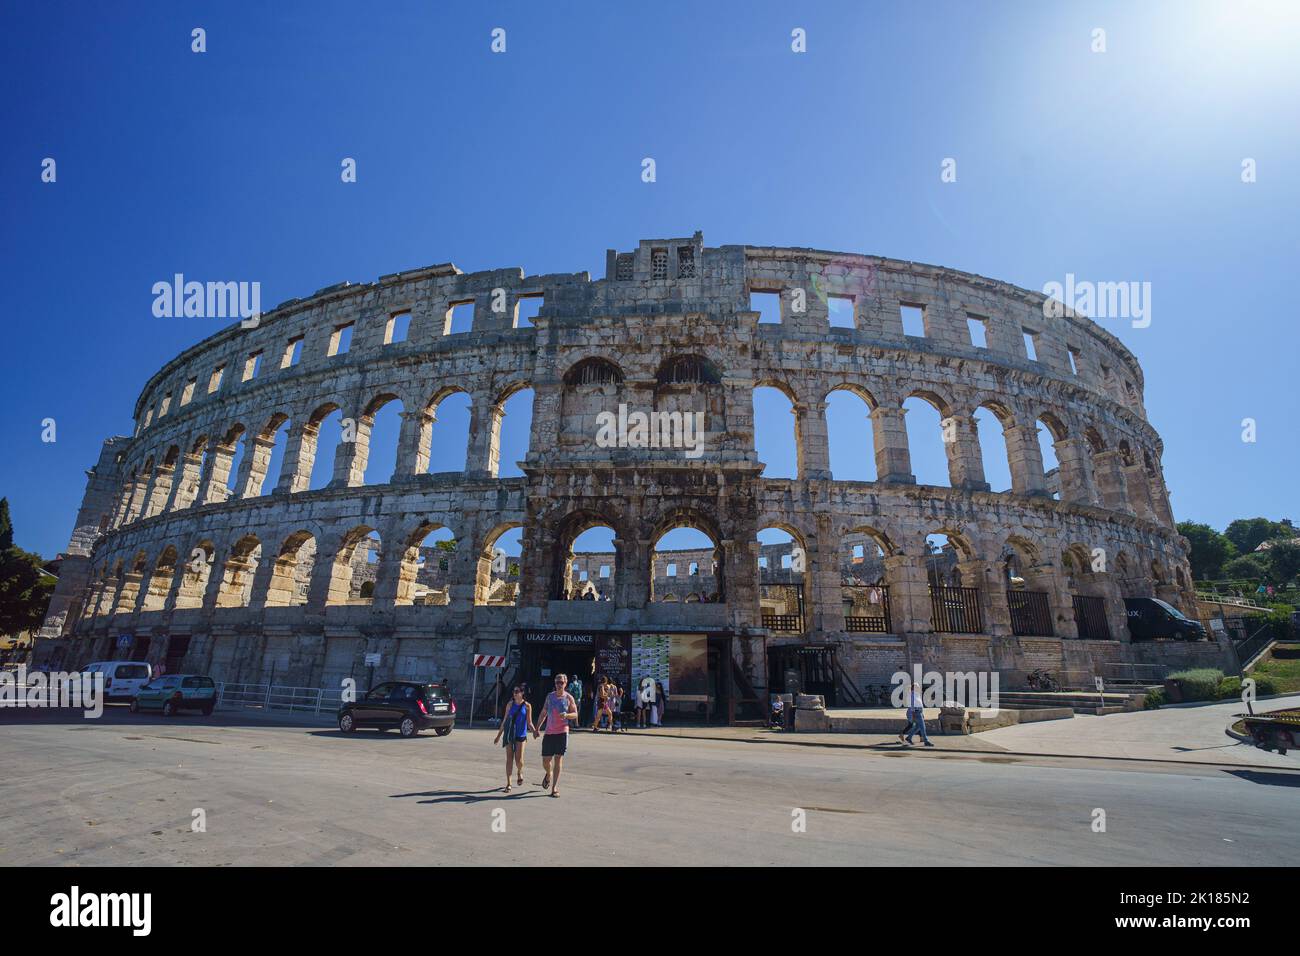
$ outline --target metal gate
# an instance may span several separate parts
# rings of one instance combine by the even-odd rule
[[[1075,619],[1079,638],[1090,640],[1111,640],[1110,628],[1105,612],[1104,599],[1098,596],[1074,595],[1072,600]]]
[[[1047,593],[1017,589],[1006,591],[1009,608],[1013,635],[1018,636],[1052,636],[1054,632]]]
[[[836,706],[838,697],[836,674],[835,647],[827,645],[781,645],[768,647],[769,689],[784,688],[786,670],[797,671],[801,692],[807,694],[821,694],[828,706]]]
[[[932,625],[935,632],[952,633],[982,633],[982,620],[978,596],[978,589],[962,587],[930,586],[932,606]]]

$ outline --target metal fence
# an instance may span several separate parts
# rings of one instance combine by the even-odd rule
[[[230,709],[247,708],[304,713],[328,713],[338,709],[342,702],[342,689],[313,688],[266,684],[224,683],[217,683],[217,707]]]
[[[1046,592],[1010,589],[1006,592],[1010,614],[1012,631],[1015,636],[1053,636],[1052,617]]]
[[[892,633],[892,627],[889,606],[889,587],[882,585],[865,586],[847,585],[841,588],[846,607],[845,628],[847,632],[868,633]],[[855,599],[864,593],[867,598],[866,602]],[[867,611],[871,613],[851,613],[851,611]]]
[[[1075,619],[1079,638],[1087,640],[1111,640],[1111,633],[1106,613],[1104,600],[1101,596],[1073,595],[1072,600]]]
[[[982,619],[978,596],[978,589],[963,587],[939,587],[931,586],[930,591],[932,606],[932,625],[935,632],[952,633],[982,633]]]
[[[1162,664],[1146,664],[1115,662],[1102,662],[1101,667],[1101,675],[1107,683],[1140,685],[1161,684],[1169,671],[1169,666]]]

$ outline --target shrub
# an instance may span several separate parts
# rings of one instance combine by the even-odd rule
[[[1150,710],[1159,709],[1163,704],[1167,702],[1167,696],[1164,688],[1156,688],[1148,691],[1144,700],[1144,708]]]
[[[1169,674],[1166,679],[1172,681],[1178,681],[1184,701],[1201,701],[1218,699],[1218,688],[1224,677],[1221,670],[1209,668],[1196,668]]]
[[[1279,692],[1274,678],[1267,674],[1251,675],[1255,679],[1256,685],[1256,695],[1271,695]]]
[[[1235,698],[1239,698],[1241,693],[1241,678],[1235,677],[1224,677],[1218,687],[1217,698],[1223,700]]]

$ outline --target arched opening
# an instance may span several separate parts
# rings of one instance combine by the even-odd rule
[[[197,608],[202,607],[209,581],[215,554],[215,546],[211,540],[204,540],[191,549],[186,561],[175,605],[176,609]]]
[[[165,510],[173,483],[176,478],[176,469],[180,456],[180,448],[173,444],[167,450],[155,473],[147,494],[145,505],[144,517],[149,517],[161,513]]]
[[[491,472],[501,478],[519,477],[524,474],[518,463],[525,459],[530,449],[530,442],[534,395],[534,390],[524,384],[505,391],[503,398],[493,410],[493,420],[492,451],[489,463]]]
[[[363,525],[351,529],[343,538],[332,563],[327,605],[370,605],[373,601],[373,595],[379,567],[381,542],[377,530]]]
[[[720,369],[704,356],[688,354],[670,357],[661,364],[656,374],[653,411],[657,414],[659,427],[650,429],[652,433],[672,432],[676,437],[666,443],[661,436],[658,443],[661,448],[666,444],[680,454],[690,458],[700,458],[707,444],[711,423],[725,421],[725,408]]]
[[[969,546],[958,536],[938,531],[926,535],[926,570],[931,600],[931,618],[933,631],[940,633],[982,633],[983,627],[982,609],[977,581],[964,581],[960,564],[972,557]]]
[[[331,402],[318,407],[311,415],[303,430],[300,453],[299,472],[307,477],[307,490],[318,490],[327,487],[334,478],[336,460],[345,437],[342,410],[339,405]],[[355,423],[346,437],[350,440],[355,437]]]
[[[426,409],[427,420],[421,440],[422,447],[426,449],[428,473],[459,473],[465,471],[469,436],[471,398],[468,393],[458,388],[447,388],[438,393]]]
[[[450,589],[452,578],[454,557],[458,544],[453,532],[444,526],[434,523],[424,523],[411,534],[403,551],[398,583],[396,601],[397,605],[419,605],[446,606],[450,604]]]
[[[947,413],[945,404],[934,395],[918,393],[907,398],[902,406],[906,413],[905,420],[912,470],[918,484],[945,487],[950,486],[950,475],[942,422]]]
[[[147,572],[148,566],[146,554],[142,551],[137,553],[131,563],[130,568],[123,576],[115,607],[115,613],[121,613],[128,614],[134,611],[144,577]]]
[[[262,548],[259,538],[253,535],[247,535],[237,541],[224,565],[220,589],[217,596],[217,607],[247,607],[251,601],[254,576],[261,556]]]
[[[764,465],[761,476],[765,478],[797,478],[799,474],[799,428],[792,397],[780,388],[773,386],[761,386],[753,389],[753,416],[754,442],[759,461]]]
[[[357,425],[356,464],[353,469],[360,474],[360,485],[388,484],[396,470],[403,409],[402,402],[393,394],[383,394],[372,400],[363,413]]]
[[[290,535],[282,545],[274,565],[265,603],[269,607],[301,606],[307,603],[310,582],[316,559],[317,546],[315,537],[307,530],[299,530]]]
[[[1006,435],[1007,429],[1014,425],[1014,417],[1008,408],[991,402],[987,402],[977,408],[973,416],[976,426],[985,480],[993,492],[1006,492],[1012,488],[1009,450]]]
[[[802,543],[788,530],[777,527],[766,527],[758,530],[758,588],[762,626],[775,632],[803,633],[806,626],[805,603],[805,585],[807,566],[807,555]]]
[[[164,609],[175,576],[177,556],[176,547],[168,545],[160,554],[155,564],[144,593],[140,609],[142,611],[159,611]]]
[[[605,412],[617,414],[622,397],[624,374],[618,366],[606,359],[592,357],[578,362],[565,373],[563,380],[559,440],[562,445],[579,445],[593,443],[600,430],[599,416]]]
[[[1042,458],[1047,489],[1053,498],[1060,500],[1064,486],[1059,463],[1055,448],[1056,443],[1068,437],[1068,432],[1063,424],[1053,415],[1043,414],[1036,422],[1037,437]]]
[[[702,602],[715,602],[720,599],[719,550],[713,539],[700,528],[688,525],[682,525],[665,530],[652,545],[651,560],[650,600],[654,602],[683,601],[690,593],[696,593]]]
[[[874,429],[871,417],[875,404],[873,397],[864,391],[850,386],[841,386],[831,391],[826,398],[826,421],[830,468],[833,479],[855,481],[876,481],[878,476],[874,451]]]
[[[846,532],[842,539],[840,552],[841,596],[845,618],[845,628],[847,632],[892,633],[893,628],[889,609],[889,590],[885,578],[885,559],[892,551],[888,545],[888,539],[874,529],[863,527]]]
[[[556,538],[555,578],[552,590],[553,598],[559,600],[613,601],[615,594],[616,581],[621,569],[621,561],[614,529],[597,514],[579,513],[568,518]]]
[[[489,533],[477,562],[474,601],[475,605],[492,606],[515,606],[518,602],[522,564],[522,544],[523,526],[518,524],[501,524]]]
[[[1006,591],[1011,623],[1012,633],[1017,636],[1053,636],[1055,631],[1051,603],[1051,580],[1039,566],[1037,550],[1027,541],[1012,536],[1004,545],[999,560],[1001,575],[1001,585]]]

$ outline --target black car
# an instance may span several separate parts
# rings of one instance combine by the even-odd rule
[[[396,681],[381,684],[371,689],[357,701],[343,704],[338,713],[338,724],[341,731],[350,733],[361,727],[369,727],[384,731],[396,727],[403,737],[413,737],[422,730],[433,729],[438,736],[445,736],[450,733],[455,721],[456,707],[446,684],[409,681]]]
[[[1152,598],[1125,598],[1125,604],[1128,627],[1132,640],[1136,642],[1164,639],[1187,641],[1205,640],[1207,636],[1204,626],[1199,622],[1187,618],[1178,610],[1164,601]]]

